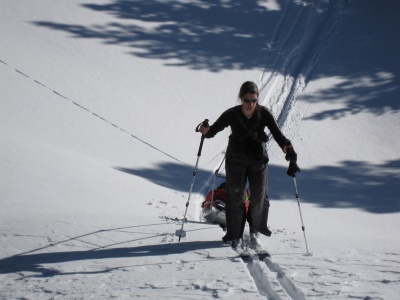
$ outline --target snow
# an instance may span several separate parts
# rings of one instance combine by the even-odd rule
[[[396,1],[295,0],[235,1],[155,1],[78,0],[72,1],[36,0],[0,0],[0,124],[1,128],[0,187],[0,299],[213,299],[397,299],[400,286],[400,239],[398,233],[400,222],[400,147],[399,132],[400,42],[398,38],[400,3]],[[254,80],[261,88],[260,101],[273,112],[284,132],[294,143],[301,171],[296,178],[310,256],[307,252],[293,182],[286,174],[287,163],[274,141],[269,142],[269,194],[271,201],[269,224],[273,237],[261,237],[261,242],[272,254],[272,259],[243,261],[220,240],[224,233],[217,225],[202,222],[200,204],[211,187],[214,171],[222,160],[229,129],[205,141],[190,200],[188,196],[200,140],[194,130],[196,125],[207,117],[211,123],[226,109],[237,104],[238,87],[246,80]],[[186,235],[179,243],[175,231],[180,228],[188,199]]]

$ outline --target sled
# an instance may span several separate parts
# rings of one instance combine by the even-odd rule
[[[217,189],[209,191],[206,196],[202,204],[202,215],[204,220],[208,223],[219,224],[222,228],[226,228],[226,215],[225,211],[226,195],[226,190],[225,186],[226,184],[224,181]],[[244,201],[246,205],[246,211],[248,208],[249,189],[246,186],[245,197]]]

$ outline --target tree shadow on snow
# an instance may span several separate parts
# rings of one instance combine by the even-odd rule
[[[303,169],[296,177],[300,201],[316,204],[324,208],[358,208],[373,213],[395,213],[400,211],[400,202],[399,198],[400,188],[400,160],[393,160],[380,165],[377,165],[366,162],[344,161],[338,166],[323,166],[312,169]],[[273,175],[269,177],[269,195],[272,200],[277,199],[288,199],[291,195],[296,200],[293,180],[287,176],[281,176],[277,174],[283,174],[287,171],[279,166],[273,168]]]
[[[337,166],[322,166],[311,169],[304,169],[296,176],[301,201],[317,204],[325,208],[357,208],[374,213],[394,213],[400,211],[400,202],[399,198],[400,190],[400,160],[392,160],[382,164],[372,164],[367,162],[343,161]],[[185,192],[189,191],[193,170],[189,167],[174,163],[162,163],[154,169],[139,169],[115,168],[126,173],[141,177],[164,187]],[[272,201],[286,199],[294,195],[294,187],[293,180],[286,173],[286,168],[270,165],[269,170],[269,196]],[[200,171],[196,179],[196,185],[204,187],[205,181],[213,175],[211,171]],[[201,192],[206,194],[211,188],[211,182],[209,189]],[[194,188],[195,193],[199,191]]]
[[[0,259],[0,274],[4,274],[26,272],[34,273],[34,275],[28,275],[25,277],[49,277],[62,275],[81,274],[93,274],[110,272],[116,269],[124,269],[128,267],[143,266],[143,264],[139,265],[122,266],[106,268],[98,271],[86,271],[63,272],[61,267],[59,270],[54,267],[48,266],[48,264],[56,264],[88,260],[94,260],[120,258],[146,257],[153,256],[159,257],[168,255],[185,253],[200,250],[218,248],[224,247],[220,241],[194,241],[192,242],[166,243],[162,244],[139,246],[135,247],[117,248],[113,248],[79,251],[70,251],[17,255],[2,259]]]
[[[383,114],[399,112],[400,104],[398,97],[400,90],[400,63],[397,57],[400,50],[400,43],[393,28],[400,28],[399,16],[400,12],[400,2],[388,2],[384,4],[379,1],[366,1],[362,3],[349,3],[343,15],[343,19],[337,29],[338,34],[326,50],[326,57],[320,60],[313,74],[314,79],[330,77],[336,79],[334,86],[328,89],[320,89],[313,101],[331,104],[340,103],[342,107],[330,109],[313,114],[306,119],[315,120],[338,119],[364,112],[378,116]]]
[[[137,169],[129,168],[115,167],[115,169],[125,173],[141,177],[161,186],[174,190],[184,192],[188,192],[190,188],[191,182],[193,177],[194,167],[176,163],[168,163],[164,162],[159,164],[154,168],[143,168]],[[196,173],[194,185],[194,192],[199,182],[204,183],[211,175],[210,171],[202,170],[198,168]]]
[[[269,72],[297,79],[301,76],[306,84],[311,78],[342,78],[343,82],[337,84],[335,88],[320,90],[313,101],[341,101],[345,103],[346,108],[329,110],[309,117],[318,121],[328,118],[337,118],[366,111],[377,115],[392,111],[400,111],[400,104],[397,100],[400,84],[400,68],[397,57],[400,50],[400,42],[393,28],[399,28],[398,15],[400,11],[400,3],[396,2],[367,1],[362,3],[343,1],[313,1],[278,0],[269,3],[255,0],[249,1],[224,1],[206,0],[198,1],[116,0],[111,0],[107,3],[93,3],[81,4],[81,9],[111,16],[113,20],[98,24],[86,25],[45,21],[33,21],[35,25],[69,33],[74,38],[95,39],[106,45],[119,44],[129,49],[131,55],[141,58],[163,60],[166,66],[179,66],[199,70],[218,72],[226,70],[247,70],[264,68],[263,76]],[[264,84],[269,80],[263,77]],[[334,39],[328,43],[333,35]]]

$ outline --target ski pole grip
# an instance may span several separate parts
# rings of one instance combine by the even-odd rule
[[[208,127],[209,125],[209,121],[210,120],[206,119],[198,125],[196,127],[195,131],[198,132],[199,132],[199,130],[201,126],[201,125],[205,125],[203,126]]]

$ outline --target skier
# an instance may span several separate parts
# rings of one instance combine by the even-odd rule
[[[265,145],[269,138],[263,130],[267,127],[278,144],[286,155],[286,159],[290,161],[287,173],[290,177],[300,170],[297,164],[297,155],[290,141],[283,134],[269,110],[258,103],[259,91],[255,82],[245,81],[240,88],[238,98],[242,103],[227,110],[210,126],[201,125],[199,131],[207,138],[213,138],[217,133],[230,126],[232,131],[230,136],[226,153],[226,160],[225,165],[227,189],[226,213],[227,233],[223,238],[224,242],[228,241],[233,249],[243,248],[242,241],[246,220],[246,208],[243,202],[246,184],[248,180],[250,192],[250,204],[248,212],[250,220],[250,242],[259,244],[259,233],[270,237],[271,233],[267,226],[269,206],[269,200],[267,196],[267,166],[269,160]]]

